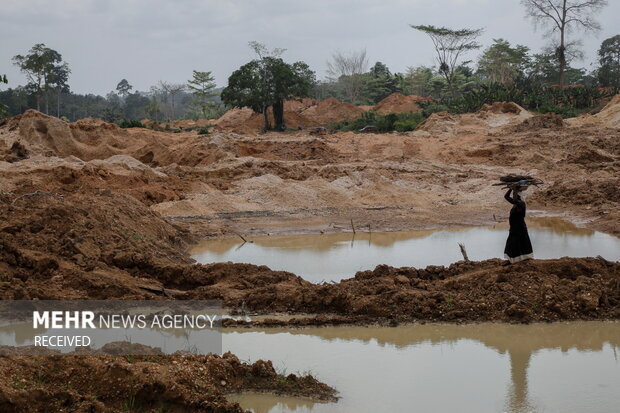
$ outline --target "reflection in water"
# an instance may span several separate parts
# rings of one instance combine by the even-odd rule
[[[300,372],[309,367],[323,381],[336,386],[342,398],[337,404],[295,405],[288,401],[286,406],[278,405],[282,400],[277,396],[260,395],[260,400],[254,395],[243,395],[236,398],[246,408],[257,406],[256,412],[295,411],[372,411],[376,398],[384,398],[376,406],[383,406],[383,411],[507,411],[514,413],[545,411],[620,411],[620,394],[613,390],[620,379],[620,364],[615,354],[620,347],[620,323],[579,322],[567,323],[522,325],[482,324],[460,326],[435,324],[395,327],[330,327],[294,330],[278,329],[244,330],[226,330],[224,348],[251,359],[269,358],[289,369],[300,365]],[[568,369],[572,380],[558,395],[551,392],[554,382],[563,379],[552,373],[560,369]],[[510,365],[509,376],[503,376],[503,367]],[[563,356],[558,365],[557,353]],[[417,383],[409,387],[401,383]],[[532,388],[532,376],[536,385]],[[489,355],[488,349],[496,350]],[[549,381],[543,373],[550,375]]]
[[[225,238],[206,240],[189,251],[196,260],[202,263],[231,261],[266,265],[273,269],[290,271],[312,282],[335,281],[351,277],[358,271],[372,269],[381,263],[397,267],[403,266],[424,267],[428,265],[447,265],[462,259],[457,243],[465,244],[470,259],[477,260],[502,257],[507,234],[507,224],[503,223],[492,227],[484,227],[376,233],[351,233],[284,235],[253,238],[253,243],[243,244],[239,238]],[[565,256],[579,257],[600,255],[610,260],[620,260],[620,239],[605,234],[582,228],[557,218],[533,218],[528,220],[535,257],[540,258],[557,258]]]

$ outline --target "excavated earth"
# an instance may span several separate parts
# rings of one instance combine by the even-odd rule
[[[295,275],[255,265],[225,263],[195,264],[186,252],[187,247],[204,237],[349,230],[351,219],[357,227],[371,225],[374,231],[487,224],[506,219],[509,207],[493,182],[509,173],[532,174],[546,183],[528,191],[529,214],[559,214],[582,225],[618,236],[620,232],[620,99],[615,98],[597,115],[565,120],[553,115],[536,116],[512,103],[496,103],[470,115],[434,114],[413,132],[385,134],[336,133],[316,136],[303,129],[277,134],[238,134],[231,131],[252,118],[253,114],[228,113],[218,123],[218,132],[199,136],[195,131],[161,132],[141,128],[125,129],[92,118],[70,123],[31,110],[0,125],[0,299],[221,299],[227,307],[259,314],[288,313],[292,319],[262,318],[261,325],[293,325],[425,321],[494,321],[517,322],[620,318],[620,263],[594,258],[568,258],[530,261],[506,267],[498,260],[455,263],[448,267],[406,268],[372,267],[336,284],[312,284]],[[274,375],[255,381],[248,368],[230,356],[215,359],[172,356],[137,363],[126,359],[91,356],[78,360],[62,357],[29,358],[15,355],[0,357],[0,373],[13,379],[0,382],[1,411],[19,411],[34,402],[32,411],[44,411],[44,403],[65,403],[78,411],[122,411],[115,391],[131,395],[149,411],[158,409],[146,395],[158,386],[183,390],[160,399],[178,411],[205,407],[203,411],[235,411],[223,396],[228,390],[251,389],[276,390]],[[212,367],[224,371],[222,380],[234,387],[223,389],[216,382],[190,387],[185,376],[171,373],[177,363],[187,363],[192,374]],[[354,109],[331,102],[303,102],[288,109],[306,120],[309,110],[316,123],[338,108],[342,116],[353,116]],[[281,391],[321,397],[331,394],[319,383],[307,379],[307,385],[296,385]],[[89,370],[101,370],[110,384],[103,394],[95,392]],[[71,387],[60,386],[73,373]]]

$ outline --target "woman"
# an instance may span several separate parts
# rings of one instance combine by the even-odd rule
[[[527,187],[525,181],[521,181],[509,189],[505,195],[505,199],[513,205],[509,217],[510,229],[504,252],[505,256],[507,260],[506,264],[510,264],[534,258],[533,257],[533,251],[527,228],[525,221],[526,209],[526,204],[521,194]],[[510,197],[511,193],[513,193],[513,197]]]

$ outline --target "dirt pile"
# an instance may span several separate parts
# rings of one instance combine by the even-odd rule
[[[8,413],[63,411],[96,412],[113,412],[130,411],[153,412],[165,411],[176,412],[244,412],[239,405],[226,401],[226,394],[244,391],[260,391],[334,401],[336,391],[308,375],[303,377],[292,374],[285,376],[277,374],[269,361],[258,360],[252,364],[242,362],[229,352],[220,357],[215,355],[203,356],[192,355],[131,357],[97,356],[0,356],[0,373],[5,379],[0,382],[0,411]]]
[[[565,124],[561,116],[557,114],[553,113],[548,113],[546,114],[536,115],[532,117],[525,120],[519,124],[514,126],[512,130],[516,132],[525,132],[533,130],[542,128],[551,129],[559,129],[564,128]]]
[[[16,141],[26,152],[46,155],[75,156],[83,160],[100,159],[130,151],[136,144],[129,139],[129,134],[115,125],[91,118],[83,119],[73,123],[68,123],[56,118],[48,116],[34,110],[28,110],[23,114],[10,119],[6,124],[9,131],[17,130],[18,134],[13,137],[13,145]]]
[[[615,128],[620,128],[620,94],[618,94],[597,114],[592,116],[597,120],[605,125],[605,126]]]
[[[301,112],[303,116],[318,125],[323,126],[333,123],[345,120],[350,120],[358,118],[364,113],[364,109],[349,103],[343,102],[335,98],[329,98],[318,103],[317,105],[309,107]]]
[[[393,93],[376,104],[374,108],[377,113],[383,115],[391,113],[417,113],[423,111],[417,103],[417,102],[429,99],[413,95],[404,95],[400,93]]]
[[[242,134],[255,134],[261,132],[264,127],[264,115],[260,113],[256,113],[248,108],[242,108],[240,109],[231,109],[216,122],[217,130],[226,131]],[[304,106],[301,102],[294,102],[301,105],[295,110],[285,110],[284,115],[284,120],[286,128],[291,129],[297,129],[315,126],[317,124],[299,113]],[[275,123],[271,107],[268,111],[268,117],[272,127]]]
[[[310,98],[303,98],[299,100],[288,100],[284,102],[284,108],[285,112],[301,112],[309,107],[317,105],[319,102],[318,100]]]

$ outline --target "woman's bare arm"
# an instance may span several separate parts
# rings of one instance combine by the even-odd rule
[[[516,204],[515,198],[514,200],[511,196],[510,196],[513,190],[512,188],[509,188],[507,192],[505,193],[504,198],[509,202],[512,204]]]

